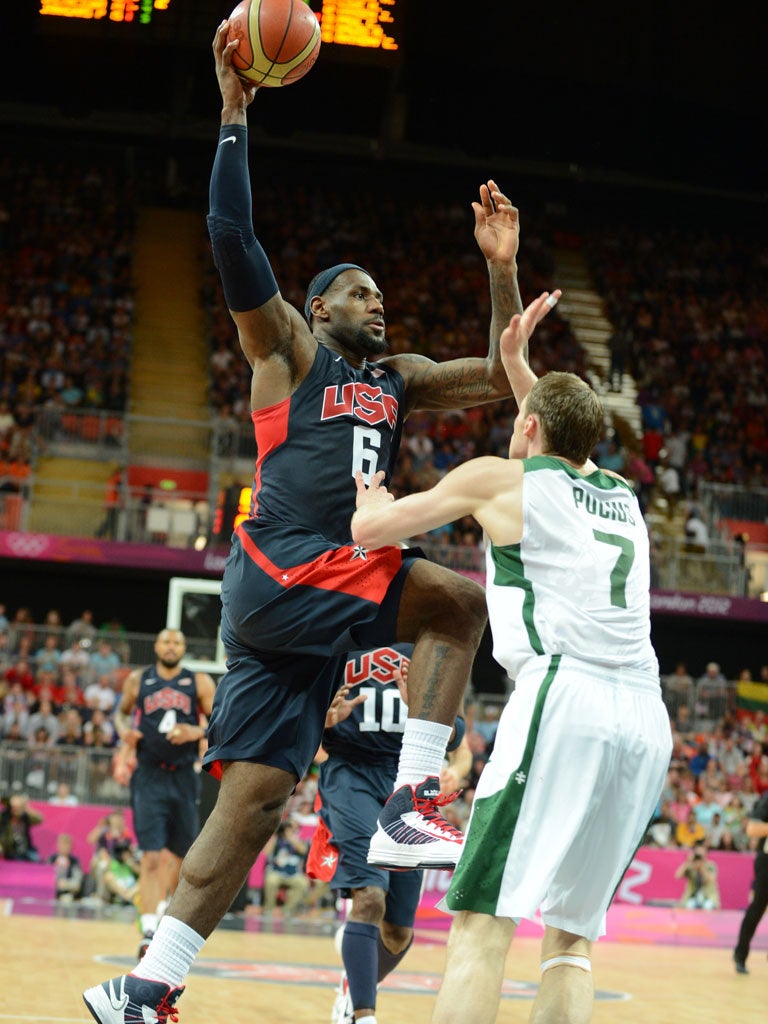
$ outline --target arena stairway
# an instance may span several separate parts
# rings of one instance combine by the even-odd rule
[[[587,353],[591,374],[590,382],[600,396],[607,413],[611,415],[615,426],[624,443],[641,438],[641,421],[639,408],[636,404],[637,390],[633,378],[625,371],[621,393],[609,391],[610,355],[607,342],[614,328],[605,315],[603,301],[595,287],[584,256],[579,250],[559,248],[552,253],[556,266],[554,281],[564,293],[557,307],[564,318],[568,319],[575,336]]]
[[[109,477],[119,465],[90,459],[40,456],[36,463],[32,481],[31,499],[25,529],[30,532],[77,536],[87,536],[95,534],[104,517],[104,500]]]
[[[208,348],[201,303],[202,272],[200,263],[201,239],[204,223],[201,213],[157,208],[142,208],[139,215],[136,244],[135,271],[137,300],[131,365],[129,411],[132,415],[129,437],[130,462],[148,465],[208,466],[209,430],[199,424],[210,420],[207,402],[208,373]],[[142,416],[174,420],[168,423],[136,421]]]

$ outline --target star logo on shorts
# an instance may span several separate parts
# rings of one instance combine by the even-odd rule
[[[361,545],[355,545],[350,560],[360,559],[367,560],[367,552],[365,548]]]
[[[519,785],[523,785],[526,781],[527,777],[526,773],[522,771],[518,771],[515,776],[515,782]]]
[[[332,868],[335,866],[337,859],[336,855],[331,853],[324,856],[321,861],[321,867]]]
[[[289,576],[287,573],[283,573],[281,577],[282,582],[288,582],[289,580]]]

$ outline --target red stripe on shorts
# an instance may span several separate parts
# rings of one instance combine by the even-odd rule
[[[279,568],[260,550],[240,524],[235,531],[239,537],[244,550],[255,563],[276,582],[287,589],[297,585],[309,586],[344,593],[380,604],[392,580],[402,564],[402,548],[390,546],[368,551],[349,545],[327,551],[319,559],[287,568]]]

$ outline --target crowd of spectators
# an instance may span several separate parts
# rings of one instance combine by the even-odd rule
[[[753,852],[755,842],[747,837],[746,821],[755,802],[768,788],[768,663],[754,675],[746,667],[735,681],[728,681],[716,662],[708,662],[695,678],[682,661],[661,680],[673,737],[673,752],[664,788],[644,841],[649,846],[687,851],[675,875],[685,884],[680,905],[711,910],[720,906],[716,864],[709,856],[711,851]],[[113,718],[124,674],[130,670],[129,648],[103,636],[88,608],[65,626],[54,608],[40,625],[33,622],[29,609],[17,607],[11,616],[0,602],[0,745],[21,745],[33,751],[41,766],[61,747],[113,752],[118,744]],[[89,898],[94,905],[131,905],[135,895],[141,853],[119,806],[107,814],[86,838],[94,851],[86,864],[73,854],[72,835],[60,834],[48,862],[56,867],[56,899],[64,904]],[[299,829],[316,825],[317,768],[315,764],[297,787],[286,808],[282,831],[268,851],[263,912],[273,914],[279,891],[283,915],[320,910],[333,904],[327,886],[311,888],[301,868],[307,844],[297,839]],[[502,704],[472,697],[467,703],[467,742],[473,757],[469,773],[461,779],[446,765],[441,782],[444,793],[460,792],[457,799],[445,806],[444,814],[457,828],[466,829],[477,782],[492,752]],[[26,792],[5,793],[0,811],[0,858],[40,861],[32,831],[44,818],[29,805]],[[738,682],[756,683],[765,689],[765,710],[743,710],[738,703]],[[69,785],[61,780],[46,798],[53,804],[72,806],[80,801]],[[106,757],[104,772],[110,772],[111,757]]]
[[[670,520],[679,509],[695,513],[699,480],[766,486],[768,450],[766,369],[768,306],[763,285],[768,260],[762,240],[716,235],[705,227],[689,233],[614,226],[565,238],[543,218],[524,210],[519,262],[520,285],[524,301],[558,284],[553,247],[565,244],[584,252],[614,331],[610,341],[611,367],[605,390],[619,390],[625,373],[636,378],[642,436],[609,427],[593,456],[600,467],[618,471],[632,481],[645,513],[654,494],[663,496]],[[369,268],[383,290],[391,351],[413,350],[437,360],[486,351],[489,304],[485,269],[472,246],[468,211],[459,200],[420,201],[409,217],[372,182],[370,197],[361,189],[355,200],[326,189],[310,192],[273,181],[255,185],[258,233],[272,261],[283,295],[301,309],[306,285],[318,267],[346,259]],[[481,454],[506,454],[515,410],[510,402],[473,410],[410,417],[392,490],[397,495],[429,487],[454,464]],[[204,298],[210,345],[210,403],[222,423],[249,428],[249,369],[240,352],[210,252],[206,253]],[[597,380],[567,318],[558,309],[540,325],[530,355],[537,375],[557,367]],[[476,546],[482,539],[476,524],[470,519],[444,527],[434,538],[448,544]],[[708,546],[696,514],[688,525],[691,552]]]
[[[768,309],[763,283],[768,262],[762,239],[718,234],[708,226],[686,231],[614,224],[563,236],[554,218],[536,209],[523,210],[518,276],[524,301],[560,283],[551,252],[563,243],[583,251],[612,325],[609,389],[618,388],[625,373],[635,377],[642,422],[641,439],[610,429],[594,454],[599,465],[619,471],[633,482],[645,510],[654,488],[664,495],[671,515],[681,500],[695,501],[700,479],[765,486],[768,451],[766,364]],[[48,409],[47,427],[70,408],[125,411],[130,384],[129,362],[134,309],[135,180],[110,156],[71,158],[70,162],[0,160],[0,233],[4,255],[0,262],[0,475],[12,486],[9,468],[29,463],[34,439],[44,446],[45,432],[34,432],[37,412]],[[481,355],[486,351],[490,306],[486,268],[472,240],[471,190],[465,173],[446,173],[440,187],[423,196],[417,171],[369,169],[350,192],[331,171],[312,189],[285,174],[253,176],[257,229],[285,297],[301,309],[306,285],[318,268],[344,259],[368,267],[383,289],[391,351],[411,350],[439,360],[459,355]],[[396,495],[427,488],[456,463],[481,454],[505,454],[515,410],[509,401],[463,412],[411,417],[392,489]],[[199,196],[204,276],[201,299],[210,347],[209,406],[222,438],[249,431],[249,368],[241,354],[203,229],[204,195]],[[592,377],[587,357],[566,316],[557,308],[539,328],[530,358],[537,374],[556,367]],[[435,539],[452,545],[476,547],[482,540],[477,524],[471,519],[446,526]],[[700,528],[691,543],[701,549]]]
[[[112,718],[125,674],[130,671],[128,646],[112,634],[113,621],[101,625],[110,627],[109,633],[95,624],[92,609],[87,609],[65,626],[58,611],[52,609],[41,624],[34,624],[29,608],[19,607],[9,619],[4,604],[0,603],[0,738],[5,741],[23,742],[40,751],[56,747],[113,748],[116,742],[116,734]]]
[[[9,479],[33,458],[33,438],[40,445],[59,418],[74,409],[123,411],[126,407],[134,304],[133,272],[135,207],[130,176],[122,172],[115,162],[102,157],[87,163],[80,159],[24,160],[16,153],[0,161],[0,374],[0,467]],[[47,411],[47,429],[34,430],[39,409]]]
[[[768,483],[768,301],[765,287],[768,253],[763,235],[714,230],[704,222],[696,228],[655,230],[650,227],[611,226],[585,233],[581,244],[611,322],[620,326],[625,337],[627,370],[636,381],[643,428],[642,451],[648,464],[676,470],[675,493],[694,497],[700,480],[764,488]]]

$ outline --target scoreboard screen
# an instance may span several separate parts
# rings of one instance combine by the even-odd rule
[[[89,22],[147,30],[148,36],[156,29],[173,24],[177,33],[181,30],[207,42],[220,21],[234,6],[214,0],[38,0],[40,17],[51,28],[54,21],[68,20],[72,26]],[[321,25],[321,44],[333,48],[335,56],[360,53],[396,56],[402,47],[404,0],[304,0],[316,14]]]
[[[40,16],[46,16],[88,20],[106,20],[113,23],[134,23],[148,25],[170,7],[172,3],[184,2],[181,0],[40,0]]]
[[[321,39],[324,43],[357,47],[384,52],[394,52],[400,49],[402,32],[400,17],[403,0],[312,0],[310,6],[318,15],[321,26]]]

